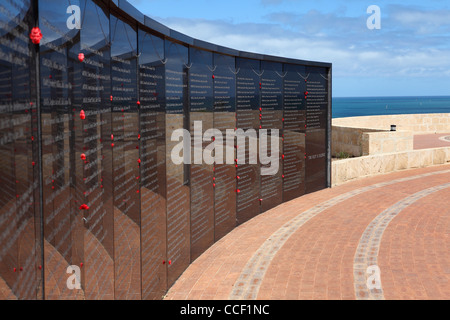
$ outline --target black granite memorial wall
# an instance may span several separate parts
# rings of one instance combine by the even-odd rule
[[[5,0],[0,5],[0,179],[4,191],[0,195],[0,299],[161,299],[190,263],[238,225],[282,203],[330,186],[331,64],[267,56],[237,51],[196,40],[172,30],[143,15],[125,1],[89,0]]]

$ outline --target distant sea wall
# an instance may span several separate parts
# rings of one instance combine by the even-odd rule
[[[371,116],[336,118],[332,120],[332,125],[339,127],[363,128],[389,131],[391,125],[397,125],[397,131],[411,131],[415,134],[426,133],[448,133],[450,130],[450,113],[438,113],[436,114],[411,114],[393,115]]]

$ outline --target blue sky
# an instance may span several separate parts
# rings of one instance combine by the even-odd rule
[[[228,0],[224,1],[208,0],[128,0],[141,12],[171,28],[195,38],[240,50],[288,57],[297,59],[333,62],[333,97],[371,96],[422,96],[443,95],[450,96],[450,1],[446,0],[411,1],[357,0],[239,0]],[[366,23],[369,16],[366,9],[371,5],[378,5],[381,10],[381,30],[368,30]]]

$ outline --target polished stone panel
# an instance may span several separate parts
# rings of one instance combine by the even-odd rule
[[[283,173],[283,201],[289,201],[301,196],[305,193],[305,157],[306,153],[305,142],[306,118],[306,99],[303,97],[306,90],[306,81],[307,76],[305,67],[291,64],[284,64],[284,73],[283,84],[284,88],[283,103],[283,145],[284,150]]]
[[[133,25],[124,20],[111,16],[110,20],[111,38],[111,90],[112,116],[113,172],[114,216],[114,239],[115,281],[115,299],[141,299],[140,224],[140,193],[139,178],[140,174],[139,123],[137,76],[137,60],[138,54],[137,35]]]
[[[214,168],[214,183],[215,185],[214,192],[215,234],[216,241],[232,230],[236,225],[236,168],[233,162],[236,157],[235,147],[236,143],[234,139],[227,145],[226,136],[226,131],[236,127],[236,83],[235,58],[233,57],[220,54],[214,54],[214,127],[222,132],[222,138],[223,154],[221,158],[217,155]],[[234,155],[231,158],[231,163],[227,163],[226,154]],[[219,143],[217,137],[215,142]]]
[[[84,255],[83,264],[85,293],[86,299],[114,299],[114,237],[113,180],[112,172],[113,164],[113,150],[111,143],[112,122],[111,117],[111,67],[110,63],[111,57],[109,41],[109,11],[106,5],[97,5],[92,2],[86,2],[86,6],[81,5],[81,9],[85,16],[80,34],[80,51],[84,56],[84,60],[75,57],[76,68],[80,68],[81,100],[74,109],[74,118],[80,124],[75,126],[74,134],[83,142],[80,147],[86,158],[85,162],[76,155],[73,160],[80,173],[78,181],[81,203],[87,203],[90,209],[83,213],[85,230],[84,237]],[[86,115],[86,120],[81,120],[79,115],[82,109]],[[95,33],[90,30],[101,30]]]
[[[261,109],[259,114],[260,124],[260,128],[267,131],[268,138],[266,142],[263,142],[260,132],[260,141],[261,142],[259,153],[271,158],[273,160],[267,164],[261,163],[261,167],[267,169],[269,174],[265,175],[261,175],[261,213],[277,206],[283,202],[282,178],[284,159],[283,154],[284,154],[282,141],[283,119],[283,64],[263,61],[261,61]],[[274,130],[278,130],[278,136],[274,145],[272,139],[275,134]]]
[[[177,164],[173,161],[171,153],[174,147],[181,142],[172,140],[172,135],[176,130],[183,129],[189,130],[188,73],[189,63],[189,48],[180,44],[166,40],[165,47],[165,56],[166,62],[165,66],[166,107],[166,162],[167,208],[167,248],[168,270],[168,285],[171,286],[174,282],[190,263],[190,165],[185,163]],[[189,150],[184,150],[186,154],[190,154]],[[187,145],[190,146],[190,141],[187,141]]]
[[[307,102],[306,123],[307,127],[306,134],[306,193],[310,193],[327,187],[327,173],[326,169],[327,163],[327,125],[328,103],[328,74],[326,68],[314,67],[308,67],[307,72],[309,76],[307,80],[306,92]]]
[[[260,90],[261,92],[261,80],[260,61],[241,58],[236,58],[236,128],[242,130],[240,144],[238,136],[237,151],[237,190],[237,223],[241,224],[259,214],[261,210],[260,205],[260,165],[258,157],[258,137],[260,125],[259,115],[261,103]]]
[[[207,152],[207,147],[214,143],[214,133],[210,131],[214,128],[213,97],[213,81],[212,77],[213,63],[213,54],[207,51],[190,48],[189,81],[189,115],[191,138],[191,150],[192,162],[190,170],[191,204],[191,260],[193,261],[214,243],[214,182],[213,177],[214,161],[207,162],[203,158],[204,149],[206,155],[214,160],[214,152]],[[203,139],[205,132],[208,136]]]
[[[43,201],[45,297],[49,299],[83,299],[85,295],[84,288],[85,280],[82,271],[81,278],[82,290],[70,290],[66,285],[67,274],[66,270],[69,265],[81,266],[85,259],[84,244],[85,232],[84,219],[88,214],[86,210],[79,210],[80,205],[89,203],[87,196],[87,187],[83,179],[87,176],[85,172],[85,163],[79,158],[95,142],[83,126],[90,125],[78,116],[82,106],[82,96],[81,67],[77,58],[80,48],[79,35],[78,30],[68,30],[66,22],[58,13],[66,11],[67,5],[58,1],[45,0],[39,2],[39,25],[44,36],[40,45],[40,81],[42,140],[42,172],[43,176],[42,187]],[[90,109],[85,109],[91,125],[96,122],[89,117]]]
[[[165,88],[164,40],[153,35],[139,30],[139,47],[140,51],[139,62],[139,85],[140,123],[141,169],[139,178],[141,185],[141,253],[142,277],[142,299],[161,299],[167,288],[167,265],[164,263],[166,259],[166,158]]]
[[[38,120],[36,93],[36,55],[35,46],[30,43],[28,36],[33,26],[35,11],[30,1],[12,0],[1,2],[0,7],[0,122],[0,183],[2,187],[0,198],[0,299],[42,299],[42,272],[35,266],[42,265],[42,250],[39,233],[40,229],[39,190],[38,172],[40,167],[38,159],[39,134],[37,130]]]

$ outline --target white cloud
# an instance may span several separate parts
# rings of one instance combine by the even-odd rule
[[[411,8],[404,6],[391,6],[390,9],[392,19],[396,22],[409,29],[414,30],[418,34],[432,34],[438,32],[450,32],[450,10],[442,10],[426,11],[415,8]]]
[[[202,40],[239,50],[287,57],[296,59],[332,62],[334,76],[369,77],[394,77],[398,76],[429,77],[446,75],[450,67],[450,47],[436,48],[436,42],[440,39],[428,39],[429,43],[425,46],[414,41],[414,37],[405,35],[400,32],[400,41],[398,31],[390,33],[388,29],[381,33],[375,34],[363,27],[344,33],[347,24],[354,25],[358,19],[333,16],[337,21],[327,23],[315,22],[324,25],[320,29],[327,29],[334,28],[334,32],[320,30],[317,34],[307,32],[300,27],[306,21],[315,21],[309,16],[299,19],[299,30],[285,28],[276,23],[257,24],[259,23],[235,24],[230,22],[192,19],[167,19],[162,22],[174,29]],[[320,13],[314,12],[312,16],[316,16]]]

